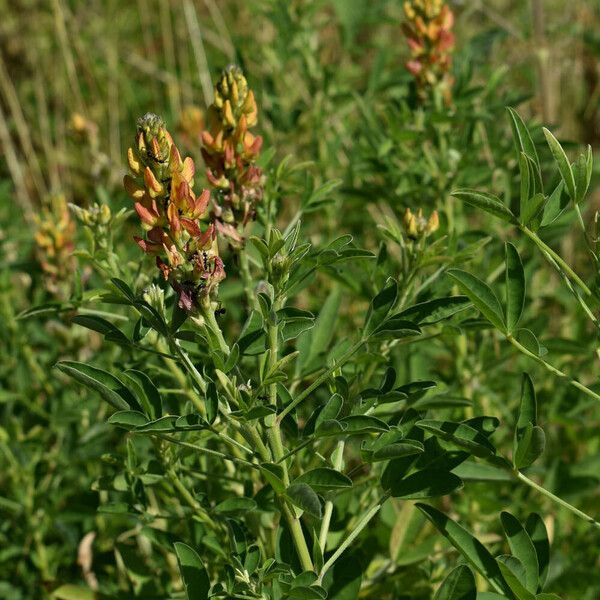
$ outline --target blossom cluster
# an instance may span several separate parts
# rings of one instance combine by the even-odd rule
[[[52,293],[60,296],[73,274],[75,267],[73,252],[75,247],[75,223],[71,217],[65,195],[57,194],[50,197],[34,217],[36,226],[35,237],[37,258],[44,274],[45,287]]]
[[[439,217],[438,213],[435,209],[427,219],[423,214],[422,209],[418,209],[417,213],[413,213],[410,208],[406,208],[402,221],[403,227],[408,238],[414,241],[424,237],[426,237],[438,230],[439,226]]]
[[[136,242],[144,252],[156,256],[156,262],[165,280],[169,281],[179,298],[179,307],[192,312],[202,303],[215,297],[219,282],[225,278],[223,263],[219,255],[215,227],[210,220],[209,210],[210,190],[203,190],[197,197],[193,191],[195,170],[194,161],[189,157],[183,159],[162,119],[150,112],[138,120],[135,143],[128,151],[128,161],[131,174],[125,176],[124,183],[125,188],[134,201],[134,206],[146,232],[145,237],[136,237]]]
[[[406,64],[407,69],[414,76],[418,92],[421,97],[425,97],[430,89],[439,87],[446,99],[450,98],[450,88],[452,81],[450,74],[454,36],[452,32],[454,21],[454,15],[448,4],[442,0],[405,0],[404,5],[404,10],[406,21],[403,26],[411,55],[410,59]]]
[[[249,221],[255,218],[257,203],[261,200],[263,193],[263,173],[256,163],[262,144],[262,138],[253,134],[250,130],[257,124],[257,107],[253,92],[250,88],[240,68],[236,66],[229,66],[223,72],[214,89],[214,100],[207,113],[207,128],[201,135],[203,157],[207,168],[206,173],[209,182],[214,192],[214,218],[217,228],[234,243],[243,243],[241,231]]]

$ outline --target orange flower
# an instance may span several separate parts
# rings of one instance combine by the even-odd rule
[[[255,218],[257,203],[261,200],[263,193],[263,179],[262,172],[255,164],[262,146],[262,138],[248,131],[257,124],[257,105],[253,94],[241,70],[235,66],[231,66],[224,70],[214,89],[214,101],[207,112],[208,128],[201,133],[202,153],[207,169],[207,177],[210,184],[216,192],[214,215],[217,227],[232,242],[238,244],[243,243],[243,238],[240,232],[248,222]]]
[[[135,241],[145,253],[155,255],[157,266],[165,280],[169,281],[179,297],[179,306],[189,311],[196,309],[199,303],[216,295],[219,282],[225,277],[223,263],[219,257],[215,226],[208,222],[209,212],[210,192],[204,189],[198,197],[193,191],[195,168],[192,158],[188,157],[183,160],[161,118],[153,114],[147,114],[138,121],[135,145],[128,150],[128,162],[131,173],[124,178],[125,189],[135,201],[134,207],[147,233],[145,237],[134,237]]]
[[[404,12],[407,19],[403,28],[412,57],[406,62],[406,68],[414,76],[418,94],[421,99],[425,99],[431,89],[437,88],[441,90],[447,101],[450,101],[452,80],[450,73],[454,36],[451,30],[454,23],[454,16],[449,6],[442,0],[407,0],[404,4]]]

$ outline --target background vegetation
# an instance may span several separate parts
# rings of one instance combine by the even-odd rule
[[[597,152],[600,145],[600,5],[594,0],[509,0],[449,2],[455,14],[452,101],[418,102],[409,70],[402,3],[396,0],[171,0],[103,1],[0,0],[0,465],[0,599],[178,597],[182,586],[171,544],[181,539],[196,546],[216,569],[226,561],[214,540],[204,542],[196,523],[188,526],[172,480],[166,482],[149,442],[108,424],[110,406],[52,366],[67,359],[95,365],[115,374],[131,368],[151,373],[171,408],[190,392],[191,383],[167,359],[102,339],[111,333],[88,325],[81,316],[107,318],[134,339],[139,332],[130,312],[99,301],[117,276],[140,294],[157,274],[132,240],[140,225],[121,183],[137,117],[149,111],[160,113],[181,149],[196,160],[200,188],[205,185],[199,139],[217,75],[230,62],[242,66],[257,99],[267,195],[278,209],[273,225],[288,233],[301,220],[303,238],[321,250],[345,233],[353,236],[353,248],[369,250],[376,258],[327,265],[296,289],[293,305],[325,319],[317,346],[307,333],[297,343],[303,357],[293,376],[302,388],[360,327],[370,303],[391,276],[399,282],[400,308],[465,290],[445,273],[456,266],[501,289],[504,285],[505,240],[518,247],[527,280],[527,300],[521,323],[540,340],[536,355],[567,374],[558,378],[539,361],[516,351],[473,311],[431,331],[407,353],[369,345],[345,375],[352,394],[381,386],[389,365],[397,371],[397,383],[437,381],[437,390],[410,390],[408,403],[435,419],[462,420],[487,415],[502,421],[493,441],[499,452],[509,456],[520,403],[523,370],[530,374],[538,396],[538,420],[546,434],[546,451],[527,473],[551,492],[589,514],[598,514],[600,467],[598,402],[567,382],[574,377],[599,394],[597,325],[535,243],[518,230],[450,194],[459,187],[494,192],[516,211],[522,186],[506,105],[517,109],[531,129],[549,196],[562,178],[540,126],[551,128],[573,160],[587,143]],[[464,489],[431,502],[470,531],[496,555],[508,552],[499,513],[505,509],[524,522],[532,511],[541,514],[553,548],[545,588],[563,598],[591,600],[600,594],[600,530],[530,488],[492,471],[463,469]],[[390,499],[353,546],[347,569],[364,570],[361,598],[430,598],[461,556],[408,500]],[[599,204],[597,167],[580,214],[570,208],[540,230],[540,237],[588,284],[592,314],[599,311],[595,216]],[[221,321],[227,339],[237,339],[248,314],[243,285],[232,253],[219,297],[226,312]],[[440,212],[440,230],[424,241],[415,263],[410,263],[402,221],[405,209]],[[335,548],[369,499],[356,492],[337,498],[330,533]],[[203,490],[221,461],[183,470],[187,489]],[[346,472],[368,478],[357,441],[346,459]],[[330,382],[297,420],[302,429],[314,408],[344,383]],[[147,512],[133,515],[113,503],[132,503],[143,494]],[[330,587],[330,599],[359,597],[341,585]],[[260,255],[253,249],[250,258],[257,281],[261,277]],[[158,525],[158,506],[170,511]],[[262,221],[251,232],[264,235]],[[488,589],[478,574],[478,589]]]

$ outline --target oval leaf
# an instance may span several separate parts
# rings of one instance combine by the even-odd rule
[[[454,279],[483,315],[500,331],[505,332],[504,316],[501,304],[492,289],[483,281],[469,273],[458,269],[453,269],[448,271],[448,275]]]

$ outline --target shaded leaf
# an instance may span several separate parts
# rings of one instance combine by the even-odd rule
[[[389,312],[396,302],[398,293],[398,287],[395,280],[390,280],[384,289],[374,297],[369,307],[365,321],[364,330],[366,335],[373,333],[378,326],[383,323]]]
[[[505,273],[506,285],[506,327],[509,334],[517,326],[523,311],[525,300],[525,276],[522,262],[516,247],[508,241],[505,245],[506,267]]]
[[[461,553],[464,558],[492,584],[496,591],[510,595],[510,590],[503,578],[498,565],[493,557],[483,545],[466,530],[443,513],[431,506],[420,503],[415,504],[440,532]]]
[[[313,517],[320,519],[322,515],[321,504],[317,495],[313,489],[307,483],[294,483],[287,488],[286,493],[287,496],[292,503]]]
[[[470,568],[465,565],[460,565],[452,570],[443,582],[434,597],[434,600],[476,600],[477,593],[475,581],[475,578]]]
[[[180,573],[184,584],[184,587],[188,600],[204,600],[209,598],[210,582],[205,568],[203,564],[195,550],[189,546],[181,542],[176,542],[174,545],[178,561]]]
[[[547,577],[550,558],[550,544],[545,524],[541,516],[536,513],[531,513],[526,520],[525,524],[525,528],[531,539],[535,549],[539,568],[539,576],[540,588],[544,585]]]
[[[517,445],[517,449],[513,458],[513,463],[517,469],[522,469],[528,467],[543,454],[545,447],[545,434],[542,428],[538,426],[533,426],[530,422],[526,427]]]
[[[500,516],[503,528],[507,538],[511,552],[517,559],[519,559],[525,570],[525,585],[528,591],[535,593],[538,587],[538,579],[539,567],[536,552],[532,541],[527,532],[520,522],[514,516],[504,510]]]
[[[393,497],[405,499],[423,499],[447,495],[462,487],[462,480],[456,475],[444,470],[432,468],[427,468],[416,472],[403,479],[392,483],[390,490]]]

